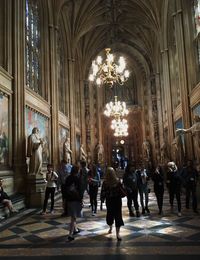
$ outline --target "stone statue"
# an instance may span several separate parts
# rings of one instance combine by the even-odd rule
[[[147,140],[146,139],[143,143],[142,148],[143,146],[144,155],[146,159],[150,160],[151,152],[151,145],[149,141]]]
[[[83,144],[81,144],[80,149],[80,161],[86,161],[87,159],[87,155],[85,151],[84,152]]]
[[[96,147],[96,153],[97,159],[97,163],[101,163],[99,164],[103,163],[104,159],[104,148],[102,144],[98,143]]]
[[[68,137],[66,137],[65,142],[63,144],[63,160],[67,163],[71,164],[72,149],[71,151],[70,146],[70,138]]]
[[[29,174],[32,175],[42,174],[41,170],[42,168],[42,148],[43,142],[39,135],[39,129],[36,127],[35,126],[32,130],[32,134],[28,137],[27,156],[28,157],[30,158],[29,165]]]
[[[168,161],[169,161],[169,157],[168,148],[166,142],[163,142],[163,143],[160,148],[161,163],[164,164]]]
[[[176,132],[181,134],[190,133],[192,134],[194,140],[195,154],[197,159],[197,163],[200,164],[200,116],[198,115],[194,115],[194,122],[192,126],[190,128],[186,129],[177,129]]]
[[[180,168],[181,165],[184,161],[185,154],[184,152],[184,148],[182,140],[180,133],[176,132],[176,135],[172,142],[172,157],[174,158],[172,158]]]

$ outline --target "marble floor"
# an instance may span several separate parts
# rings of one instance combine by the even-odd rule
[[[139,218],[129,216],[126,204],[126,198],[123,199],[123,213],[125,225],[121,230],[122,241],[118,242],[113,231],[113,234],[107,234],[108,228],[105,221],[106,208],[104,204],[102,212],[99,204],[96,216],[92,216],[87,195],[85,197],[85,203],[83,211],[83,218],[78,220],[78,227],[82,230],[76,236],[74,241],[70,242],[67,241],[69,218],[65,217],[61,217],[62,209],[62,204],[60,199],[55,202],[55,214],[40,215],[40,209],[31,209],[25,210],[10,218],[0,222],[0,259],[4,259],[8,260],[15,259],[58,259],[74,259],[78,257],[89,260],[93,259],[97,260],[102,259],[140,259],[140,260],[152,258],[155,260],[160,259],[169,259],[170,256],[174,259],[199,259],[200,253],[200,217],[191,210],[183,209],[181,217],[178,217],[175,210],[172,214],[168,204],[168,195],[165,191],[164,206],[164,214],[161,218],[158,214],[155,197],[151,191],[149,207],[152,214],[142,216]]]

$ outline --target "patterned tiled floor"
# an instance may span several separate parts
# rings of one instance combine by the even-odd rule
[[[44,216],[40,215],[40,211],[35,209],[26,210],[7,220],[0,222],[0,257],[8,260],[14,258],[6,258],[9,257],[22,258],[28,256],[28,259],[37,259],[29,257],[34,255],[38,259],[49,259],[54,256],[58,257],[68,256],[68,258],[74,256],[80,256],[84,259],[92,259],[103,259],[106,255],[106,259],[113,257],[120,259],[129,259],[130,256],[134,255],[136,259],[145,259],[140,257],[149,256],[154,257],[154,259],[160,259],[167,255],[180,256],[184,258],[194,257],[200,255],[200,219],[199,215],[195,215],[191,210],[183,210],[182,217],[178,217],[176,212],[171,213],[168,204],[168,196],[166,191],[164,202],[164,214],[162,217],[158,216],[155,197],[153,191],[150,195],[150,200],[149,207],[151,211],[150,215],[141,216],[140,218],[133,217],[129,217],[126,205],[126,197],[123,201],[123,213],[125,225],[121,230],[122,241],[117,243],[114,231],[111,235],[107,235],[108,227],[105,221],[105,204],[103,211],[99,210],[96,216],[91,216],[87,194],[85,200],[84,217],[78,220],[78,225],[81,231],[71,243],[67,241],[69,218],[60,217],[62,211],[61,204],[61,200],[58,200],[55,205],[55,215],[48,214]]]

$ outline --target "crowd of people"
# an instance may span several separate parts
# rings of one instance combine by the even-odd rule
[[[125,194],[127,198],[127,206],[130,217],[145,215],[150,215],[149,205],[150,181],[152,181],[154,191],[157,201],[158,211],[158,215],[163,215],[163,200],[166,186],[169,198],[169,204],[172,212],[177,212],[177,216],[181,216],[181,196],[183,188],[185,189],[185,207],[189,209],[190,197],[192,194],[192,207],[194,212],[198,214],[197,205],[197,197],[196,190],[198,178],[198,172],[193,166],[192,161],[189,161],[182,169],[178,169],[174,162],[168,162],[166,169],[158,165],[155,170],[151,171],[142,166],[136,167],[133,162],[129,162],[125,170],[122,179],[118,178],[116,169],[111,167],[107,167],[103,175],[103,181],[101,180],[102,176],[102,171],[99,166],[92,164],[87,165],[86,161],[82,161],[76,165],[62,162],[57,174],[53,170],[52,165],[48,166],[47,177],[46,176],[47,184],[43,210],[42,214],[46,214],[46,207],[49,195],[51,194],[51,204],[50,213],[53,212],[55,185],[55,181],[53,185],[50,179],[56,180],[57,186],[61,188],[63,203],[63,211],[62,216],[70,216],[71,220],[68,239],[69,241],[74,240],[74,235],[80,232],[76,224],[76,218],[81,217],[84,204],[84,195],[86,191],[89,195],[91,211],[91,215],[94,216],[97,214],[97,207],[98,203],[97,198],[99,187],[101,187],[100,194],[100,209],[102,209],[102,204],[105,203],[107,211],[106,217],[106,221],[109,227],[108,233],[112,232],[114,223],[115,223],[117,240],[121,241],[120,228],[124,224],[122,214],[122,198]],[[174,208],[174,198],[176,198],[177,211]]]
[[[145,215],[150,215],[149,205],[150,181],[152,181],[155,195],[157,200],[158,214],[163,216],[163,199],[166,186],[169,196],[169,204],[172,212],[176,212],[179,217],[182,213],[181,197],[183,188],[185,189],[185,206],[188,210],[190,206],[190,197],[192,194],[192,208],[195,213],[198,213],[197,206],[197,196],[196,192],[198,177],[198,173],[190,159],[182,169],[178,169],[174,162],[169,162],[165,168],[158,165],[155,170],[149,170],[141,166],[135,166],[133,162],[129,162],[121,179],[118,176],[115,167],[107,167],[103,175],[100,165],[91,164],[87,165],[86,161],[81,161],[74,165],[63,160],[57,172],[55,172],[52,164],[47,164],[46,183],[46,188],[43,206],[42,215],[46,214],[48,200],[51,196],[50,213],[54,214],[54,197],[56,189],[61,189],[63,204],[63,211],[62,216],[69,216],[71,219],[69,230],[68,240],[71,241],[75,239],[74,235],[81,231],[77,226],[76,219],[82,216],[82,209],[84,206],[84,201],[85,191],[89,194],[91,213],[92,217],[96,215],[98,202],[97,197],[100,186],[100,209],[102,209],[102,204],[106,203],[106,221],[109,227],[108,233],[112,233],[114,223],[116,228],[116,239],[121,242],[120,227],[124,225],[122,210],[122,197],[127,196],[127,206],[130,217]],[[0,201],[12,211],[14,211],[11,201],[3,190],[2,183],[0,179]],[[174,198],[176,198],[177,211],[174,211]]]

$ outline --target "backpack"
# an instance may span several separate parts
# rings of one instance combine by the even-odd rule
[[[66,198],[69,200],[80,200],[80,195],[78,190],[75,184],[76,183],[72,183],[71,185],[66,187]]]

